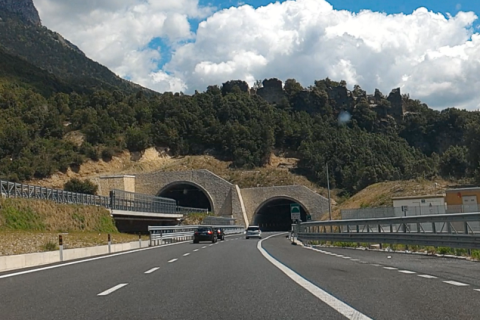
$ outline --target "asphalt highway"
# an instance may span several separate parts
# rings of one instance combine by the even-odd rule
[[[444,262],[445,259],[340,249],[321,248],[316,250],[293,245],[282,235],[269,238],[266,233],[262,242],[236,235],[214,244],[203,242],[199,244],[185,243],[145,249],[127,253],[40,268],[0,273],[0,319],[183,319],[444,319],[480,319],[480,285],[480,264],[464,261]]]

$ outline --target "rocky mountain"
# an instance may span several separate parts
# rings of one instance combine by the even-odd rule
[[[4,10],[18,15],[22,21],[30,23],[39,26],[41,25],[41,21],[37,10],[34,5],[32,0],[0,0],[0,9],[4,9]]]
[[[102,89],[107,90],[120,90],[126,93],[134,93],[142,91],[148,94],[154,94],[154,92],[117,76],[106,67],[90,59],[77,47],[59,34],[41,25],[38,13],[33,4],[32,0],[0,0],[0,49],[6,54],[17,57],[30,64],[51,74],[60,80],[67,86],[78,92],[91,92]]]

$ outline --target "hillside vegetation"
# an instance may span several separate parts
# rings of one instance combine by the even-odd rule
[[[118,91],[99,91],[92,94],[59,93],[47,98],[30,89],[9,84],[0,85],[0,106],[4,115],[0,120],[0,176],[10,180],[21,181],[46,178],[59,171],[77,170],[87,159],[108,161],[125,149],[135,153],[152,146],[162,147],[174,156],[199,155],[207,153],[219,159],[228,161],[231,168],[250,170],[268,165],[272,152],[277,150],[286,156],[299,159],[298,165],[290,171],[303,176],[321,186],[326,187],[325,163],[330,167],[332,188],[344,190],[344,195],[354,194],[375,182],[438,177],[475,179],[480,157],[480,130],[479,113],[450,109],[439,112],[430,109],[416,100],[403,96],[404,109],[411,112],[396,118],[389,114],[389,100],[378,98],[386,112],[381,112],[377,103],[373,108],[359,87],[352,103],[340,106],[327,94],[334,88],[346,88],[341,84],[325,79],[308,88],[304,88],[292,79],[285,84],[284,98],[279,103],[270,103],[254,92],[241,90],[236,82],[224,84],[222,88],[210,87],[203,93],[197,93],[191,96],[167,93],[148,97],[141,93],[126,95]],[[352,117],[343,123],[338,120],[345,111]],[[75,131],[82,137],[76,140],[65,139]]]

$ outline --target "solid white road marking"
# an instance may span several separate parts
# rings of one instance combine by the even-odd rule
[[[456,286],[470,286],[467,284],[455,281],[442,281],[445,283],[450,284]]]
[[[81,263],[94,261],[118,256],[123,255],[139,252],[147,250],[157,249],[170,246],[182,244],[186,243],[191,241],[183,241],[177,243],[161,245],[159,246],[145,248],[129,251],[112,254],[100,256],[100,257],[89,258],[87,259],[64,263],[51,266],[42,267],[40,268],[13,273],[0,276],[0,279],[12,277],[30,273],[53,269],[73,265]]]
[[[319,287],[310,282],[274,258],[267,252],[262,248],[262,242],[270,238],[278,235],[273,235],[261,240],[257,244],[257,249],[261,252],[264,257],[294,281],[319,299],[347,318],[349,319],[362,320],[372,320],[369,317],[361,313],[345,303],[331,295]]]
[[[196,252],[200,249],[194,249],[196,250],[192,250],[195,252]]]
[[[398,268],[390,267],[384,267],[384,269],[391,270],[398,270]]]
[[[98,294],[98,296],[104,296],[109,294],[129,284],[127,283],[122,283],[124,284],[120,284],[109,289],[105,291]]]
[[[183,256],[187,256],[191,254],[190,253],[187,253],[183,254]]]
[[[400,273],[411,274],[415,274],[416,272],[411,271],[407,270],[399,270]]]
[[[145,272],[145,274],[149,274],[154,272],[158,270],[159,269],[161,268],[158,267],[154,267],[156,268],[153,268]]]
[[[351,257],[344,256],[344,257],[341,258],[347,259],[351,259]]]
[[[351,261],[360,261],[360,259],[351,259]]]
[[[420,277],[430,279],[437,279],[437,277],[430,275],[417,275]]]
[[[171,260],[167,262],[170,263],[177,261],[179,259],[174,258],[176,259],[171,259]]]

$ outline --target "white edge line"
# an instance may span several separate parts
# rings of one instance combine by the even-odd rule
[[[167,244],[159,246],[151,247],[123,252],[105,255],[98,257],[81,260],[60,264],[23,271],[13,273],[0,276],[0,279],[27,274],[35,272],[47,270],[61,267],[73,265],[81,263],[93,261],[108,258],[114,257],[122,255],[134,253],[147,250],[163,248],[164,247],[182,244],[191,242],[189,241],[182,241],[184,242],[179,242],[171,244]]]
[[[257,243],[257,248],[262,254],[265,258],[284,273],[290,278],[305,289],[322,301],[344,316],[349,319],[362,320],[372,320],[369,317],[361,313],[347,304],[331,295],[319,287],[308,281],[292,270],[284,265],[280,262],[274,258],[267,252],[262,247],[262,242],[274,236],[277,236],[281,234],[276,234],[261,240]]]
[[[104,296],[109,294],[129,284],[127,283],[122,283],[124,284],[120,284],[109,289],[98,294],[98,296]]]
[[[149,274],[154,272],[158,270],[159,268],[160,270],[160,267],[157,267],[153,268],[143,273],[148,274]]]
[[[167,262],[170,263],[174,262],[178,260],[177,258],[173,259],[172,259]]]

